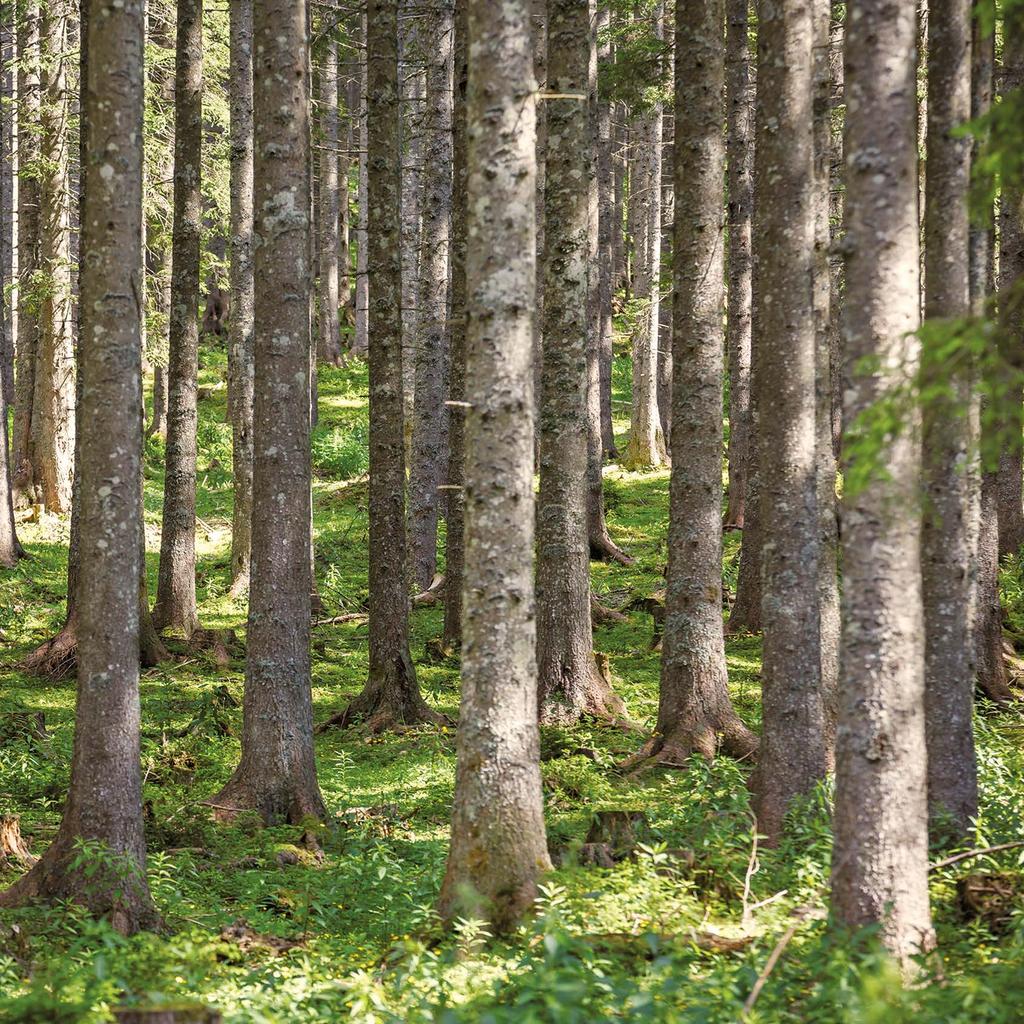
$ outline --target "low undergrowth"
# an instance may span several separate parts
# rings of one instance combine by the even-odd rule
[[[478,921],[442,930],[432,909],[444,867],[454,770],[454,732],[444,727],[383,736],[333,731],[318,737],[318,767],[331,821],[315,828],[263,828],[243,815],[230,827],[213,824],[202,802],[222,785],[239,756],[243,666],[178,648],[177,660],[146,672],[142,680],[144,793],[151,886],[167,929],[126,939],[70,907],[5,912],[0,919],[0,1019],[25,1022],[109,1021],[114,1004],[201,1001],[218,1007],[228,1022],[548,1022],[641,1021],[750,1022],[1018,1022],[1024,963],[1020,863],[1015,850],[933,872],[931,887],[941,952],[923,965],[920,984],[904,989],[870,935],[839,936],[826,926],[830,794],[826,786],[793,815],[788,840],[776,851],[756,847],[742,766],[724,758],[642,778],[623,776],[616,766],[638,743],[640,733],[587,726],[542,733],[543,771],[550,845],[559,866],[546,882],[534,917],[514,937],[492,942]],[[74,681],[45,682],[19,673],[18,659],[60,625],[67,523],[45,520],[20,526],[33,558],[1,577],[0,814],[16,814],[33,852],[40,853],[55,832],[69,775],[74,709]],[[364,609],[366,597],[366,367],[321,370],[319,424],[314,435],[317,573],[326,618]],[[199,593],[203,625],[244,630],[244,604],[229,597],[230,433],[223,423],[222,355],[203,352],[199,505]],[[662,589],[668,473],[637,475],[608,471],[608,519],[613,536],[638,559],[634,567],[594,565],[594,587],[605,603],[621,609]],[[1018,840],[1024,818],[1024,716],[982,709],[977,718],[984,808],[978,845]],[[640,608],[595,634],[633,719],[648,730],[657,712],[658,657],[651,649],[652,619]],[[365,620],[358,618],[313,629],[313,696],[318,722],[361,689],[367,667]],[[413,611],[413,654],[426,699],[454,718],[458,707],[458,662],[436,659],[427,643],[441,632],[441,611],[428,607]],[[634,811],[633,852],[610,867],[593,867],[580,851],[596,813]],[[736,636],[727,641],[734,701],[748,723],[758,726],[759,640]],[[146,507],[151,581],[158,547],[163,444],[149,440]],[[998,873],[1007,880],[999,907],[966,907],[956,882],[969,874]],[[46,733],[4,727],[18,711],[44,712]],[[1005,581],[1012,625],[1024,619],[1015,565]],[[792,939],[761,986],[757,982],[774,947],[792,926]],[[616,361],[616,401],[628,402],[628,362]],[[738,536],[727,537],[725,579],[734,582]],[[0,885],[14,880],[20,868],[0,864]]]

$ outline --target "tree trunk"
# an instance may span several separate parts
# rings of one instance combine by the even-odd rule
[[[401,162],[397,37],[398,29],[397,0],[370,0],[367,28],[369,161],[372,172],[368,183],[369,237],[368,266],[371,274],[370,385],[369,678],[362,692],[327,724],[348,725],[363,721],[371,731],[443,719],[426,705],[419,690],[409,648],[409,607],[405,505],[405,456],[402,407],[401,230],[400,200]]]
[[[234,353],[231,392],[233,499],[231,546],[231,593],[237,596],[248,588],[251,560],[253,498],[254,314],[253,239],[253,0],[232,0],[230,11],[231,53],[230,99],[231,163],[231,272],[230,276],[231,312],[228,343]]]
[[[876,452],[847,450],[843,504],[843,629],[832,870],[832,912],[837,923],[848,928],[879,925],[882,942],[902,961],[933,944],[927,885],[927,820],[923,645],[919,517],[916,504],[922,457],[913,422]],[[849,8],[845,54],[847,203],[844,421],[850,425],[914,371],[918,362],[919,282],[916,116],[915,16],[913,5],[893,5],[883,0],[859,0]]]
[[[39,498],[48,510],[61,514],[70,511],[74,457],[74,348],[71,308],[71,285],[69,152],[66,128],[70,108],[65,65],[70,11],[68,0],[56,0],[42,8],[40,31],[43,94],[40,110],[40,269],[46,278],[40,304],[40,330],[36,361],[32,421],[33,475],[39,489]]]
[[[832,141],[831,0],[815,0],[812,9],[813,31],[813,79],[814,171],[812,197],[814,216],[813,302],[815,338],[815,374],[816,490],[819,537],[818,564],[818,596],[820,686],[824,710],[825,750],[828,769],[834,769],[834,756],[841,622],[838,571],[838,514],[836,453],[834,443],[834,398],[832,294],[833,277],[829,259],[831,243],[831,177]]]
[[[368,351],[369,285],[368,266],[368,125],[367,62],[366,55],[367,21],[365,13],[362,18],[361,33],[362,46],[359,73],[359,109],[358,114],[359,130],[358,134],[359,144],[357,198],[358,211],[356,235],[355,322],[355,331],[353,341],[353,353],[364,357]]]
[[[422,43],[418,0],[399,0],[399,68],[401,175],[400,207],[401,211],[401,292],[403,395],[403,412],[407,463],[411,453],[417,362],[420,345],[418,334],[419,266],[421,228],[421,188],[422,146],[425,53]]]
[[[338,237],[340,212],[339,169],[338,52],[335,32],[331,29],[321,45],[319,63],[320,117],[321,137],[319,141],[319,312],[318,361],[337,365],[341,358],[339,303],[339,248]]]
[[[728,292],[726,344],[729,376],[728,501],[725,523],[726,529],[744,529],[746,507],[750,388],[752,277],[752,211],[754,148],[753,102],[748,35],[748,0],[727,0],[726,57],[728,237]]]
[[[657,389],[659,421],[666,447],[666,457],[671,445],[671,399],[673,372],[672,355],[673,320],[673,291],[669,286],[660,298],[658,312]],[[674,110],[670,107],[663,115],[661,197],[661,214],[658,228],[661,238],[661,251],[663,264],[671,268],[673,257],[674,202]],[[674,45],[668,56],[669,74],[674,77]]]
[[[636,273],[634,280],[634,293],[642,306],[633,340],[632,397],[630,437],[621,461],[625,468],[642,472],[662,466],[667,459],[657,400],[658,343],[661,257],[661,165],[663,110],[659,101],[634,119],[634,157],[633,170],[637,178],[631,200],[637,203]],[[663,4],[658,3],[654,12],[655,34],[660,40],[664,30]]]
[[[0,116],[0,288],[14,287],[16,260],[14,242],[17,174],[16,169],[16,61],[15,40],[16,26],[15,7],[7,4],[0,14]],[[3,315],[0,319],[0,385],[4,392],[5,405],[10,406],[14,401],[14,361],[15,357],[14,334],[16,319],[14,303],[9,300],[10,292],[5,293]]]
[[[612,411],[613,321],[614,272],[613,221],[616,213],[613,163],[612,102],[599,95],[597,127],[598,135],[597,167],[599,200],[599,255],[597,265],[599,277],[601,416],[603,455],[609,459],[618,459],[614,436]],[[607,37],[611,17],[609,8],[601,6],[596,13],[595,30],[598,34],[598,51],[599,67],[609,67],[612,62],[612,45]]]
[[[1024,392],[1016,366],[1020,363],[1017,351],[1024,328],[1024,304],[1011,296],[1024,271],[1024,189],[1010,181],[1003,186],[1000,202],[999,292],[1001,297],[1001,347],[1008,366],[1000,403],[1006,437],[998,465],[999,548],[1000,556],[1017,553],[1024,542],[1024,506],[1022,502],[1022,483],[1024,479],[1024,455],[1020,438],[1024,429]],[[1024,20],[1010,12],[1004,20],[1002,67],[1002,95],[1007,96],[1024,87]]]
[[[443,644],[449,646],[461,641],[462,603],[464,568],[465,369],[466,315],[467,304],[466,283],[466,202],[467,158],[466,113],[468,11],[466,3],[456,3],[454,22],[453,187],[452,191],[449,387],[450,402],[449,413],[448,492],[446,534]]]
[[[195,530],[196,492],[199,263],[201,203],[202,85],[203,79],[202,0],[179,0],[177,12],[175,92],[174,218],[168,371],[168,425],[165,464],[165,481],[157,597],[153,615],[157,629],[175,628],[189,638],[198,626],[195,590]]]
[[[304,0],[267,0],[253,6],[254,102],[254,230],[261,242],[255,249],[255,369],[253,537],[241,762],[220,793],[211,801],[219,817],[230,817],[241,810],[256,810],[267,824],[300,823],[307,817],[324,818],[326,814],[316,777],[310,671],[310,497],[309,410],[311,351],[309,296],[311,285],[309,141],[309,33]]]
[[[815,279],[817,214],[814,107],[814,12],[811,5],[784,3],[762,7],[758,27],[754,242],[755,260],[753,295],[761,356],[760,513],[764,525],[762,619],[764,642],[762,681],[763,724],[758,772],[751,781],[759,830],[774,845],[781,836],[785,816],[796,799],[807,794],[826,773],[818,592],[820,541],[817,497],[816,372],[817,317],[814,303],[807,301],[806,286]]]
[[[445,368],[448,344],[448,278],[452,188],[452,51],[453,0],[433,0],[421,30],[427,64],[425,91],[426,105],[422,116],[421,227],[418,293],[418,324],[416,332],[414,410],[409,490],[410,555],[413,580],[423,590],[430,586],[437,569],[437,531],[440,497],[445,468]]]
[[[628,137],[624,105],[616,102],[612,109],[612,127],[613,143],[612,156],[614,203],[611,222],[612,242],[612,288],[613,294],[627,284],[627,258],[624,234],[624,214],[627,168]]]
[[[16,343],[15,392],[12,457],[16,497],[23,495],[30,501],[35,501],[35,482],[33,478],[32,426],[37,352],[39,343],[39,305],[37,295],[40,271],[40,148],[38,133],[25,128],[19,133],[18,146],[19,185],[18,189],[17,236],[19,267],[18,296],[18,325]],[[19,118],[22,126],[39,125],[41,105],[40,54],[40,5],[34,0],[27,0],[20,9],[17,28]]]
[[[972,719],[975,661],[972,646],[973,611],[972,562],[976,551],[971,534],[975,474],[967,470],[976,441],[971,435],[969,408],[973,403],[973,377],[967,369],[950,369],[946,354],[932,353],[926,339],[923,355],[923,378],[936,392],[923,409],[924,487],[926,497],[922,528],[922,568],[925,629],[925,673],[929,811],[934,825],[945,831],[949,826],[959,839],[967,836],[979,808]],[[970,139],[953,134],[971,115],[971,0],[930,0],[928,39],[928,109],[925,223],[925,316],[942,336],[934,347],[944,352],[950,333],[970,311],[968,190],[970,175]]]
[[[542,313],[544,298],[544,276],[543,272],[545,243],[544,197],[546,176],[547,128],[546,102],[536,105],[536,177],[535,200],[536,252],[536,283],[534,313],[534,344],[533,355],[535,414],[535,425],[537,429],[536,454],[539,462],[540,444],[540,416],[539,403],[542,390],[541,379],[543,360]],[[547,91],[547,0],[531,0],[531,38],[534,74],[539,94]]]
[[[975,656],[978,688],[992,700],[1008,700],[1011,696],[1003,651],[1002,612],[999,589],[998,475],[993,466],[983,465],[980,489],[979,521],[976,558],[975,625]],[[969,239],[971,311],[973,316],[980,317],[987,313],[994,282],[994,230],[991,222],[971,228]],[[985,36],[982,20],[975,16],[972,26],[972,119],[982,117],[991,109],[995,66],[995,30]],[[991,433],[992,427],[983,395],[982,420],[984,434]],[[994,0],[985,1],[990,26],[995,24]],[[992,439],[982,436],[982,450],[987,453]],[[975,139],[974,156],[980,151],[981,140]]]
[[[574,97],[586,92],[589,71],[591,15],[584,0],[549,0],[547,23],[548,91],[568,98],[548,100],[546,110],[550,146],[546,167],[542,393],[540,405],[540,487],[537,518],[537,661],[540,721],[567,726],[587,715],[606,720],[623,717],[626,710],[598,669],[594,655],[590,607],[589,555],[586,514],[587,420],[587,354],[590,287],[589,241],[590,223],[588,172],[589,166],[590,120],[586,105]]]
[[[81,280],[83,389],[81,411],[82,585],[79,589],[80,643],[76,722],[70,789],[57,839],[36,865],[0,898],[0,904],[10,906],[38,898],[77,901],[97,915],[107,915],[116,929],[126,934],[158,923],[146,882],[139,751],[138,632],[138,532],[141,519],[141,312],[133,279],[141,265],[143,85],[143,14],[140,0],[95,3],[88,18],[83,10],[83,32],[88,32],[87,125],[83,249],[91,257],[83,263]],[[79,842],[92,843],[94,862],[82,866]]]
[[[656,734],[633,760],[652,757],[665,764],[681,768],[693,752],[712,758],[719,748],[733,757],[750,758],[756,750],[757,739],[738,718],[729,701],[721,608],[722,478],[721,474],[724,282],[722,185],[724,178],[724,21],[722,0],[701,0],[677,11],[675,92],[676,132],[674,253],[673,420],[665,626]],[[699,78],[692,75],[694,66],[703,69]]]
[[[6,395],[0,386],[0,568],[12,568],[24,553],[18,540],[15,527],[13,499],[8,441],[8,424]],[[0,294],[0,303],[5,303],[5,298]]]
[[[466,417],[466,548],[462,696],[451,845],[440,901],[442,916],[484,918],[496,932],[509,932],[534,903],[539,876],[550,867],[544,827],[537,724],[535,644],[533,613],[533,308],[535,296],[535,94],[528,20],[529,0],[506,0],[497,18],[490,0],[469,0],[470,69],[468,107],[467,395],[471,404]]]

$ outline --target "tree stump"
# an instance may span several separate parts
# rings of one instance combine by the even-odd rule
[[[18,816],[0,815],[0,866],[12,861],[24,867],[28,867],[35,863],[38,858],[31,853],[21,834]]]
[[[585,841],[584,848],[591,846],[604,846],[614,861],[623,860],[633,852],[638,842],[637,830],[646,828],[647,822],[646,815],[641,811],[619,810],[596,811]]]
[[[220,1024],[222,1017],[219,1011],[205,1005],[197,1004],[179,1004],[154,1007],[122,1007],[113,1009],[117,1024]]]

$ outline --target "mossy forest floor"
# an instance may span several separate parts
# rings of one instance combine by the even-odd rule
[[[474,921],[443,933],[432,911],[444,866],[454,774],[454,729],[431,729],[379,736],[339,730],[317,737],[319,780],[333,820],[319,831],[322,863],[304,845],[301,828],[263,829],[243,818],[231,827],[214,825],[202,801],[217,791],[238,760],[243,670],[241,657],[226,666],[172,643],[178,659],[144,673],[142,758],[151,886],[168,930],[126,939],[68,907],[5,912],[0,919],[0,1020],[44,1022],[101,1021],[116,1004],[202,1001],[220,1009],[226,1022],[462,1022],[737,1021],[778,939],[795,923],[795,934],[759,992],[749,1021],[1024,1021],[1024,878],[1016,850],[933,873],[932,897],[941,950],[907,990],[867,936],[836,936],[825,921],[830,843],[827,788],[793,816],[790,838],[778,851],[754,850],[744,767],[724,758],[638,779],[620,775],[615,765],[638,746],[643,733],[588,726],[542,732],[543,773],[550,844],[568,856],[547,882],[537,915],[508,942],[488,942]],[[0,711],[44,711],[48,736],[0,735],[0,813],[17,814],[33,852],[40,853],[55,832],[68,780],[74,716],[74,680],[46,681],[18,673],[20,657],[59,627],[63,612],[67,522],[48,519],[19,527],[33,558],[0,577]],[[363,610],[367,596],[366,365],[320,372],[320,419],[314,433],[316,560],[325,618]],[[198,586],[202,624],[244,632],[245,604],[229,598],[230,430],[224,422],[223,354],[203,350],[199,431]],[[666,554],[667,472],[633,476],[611,468],[606,489],[610,532],[637,560],[636,566],[593,565],[594,589],[615,608],[660,590]],[[977,839],[982,846],[1021,838],[1024,815],[1024,716],[982,708],[978,720],[984,814]],[[595,636],[634,721],[649,730],[657,707],[658,655],[651,650],[652,617],[640,609]],[[313,696],[318,723],[360,690],[367,670],[366,622],[359,618],[313,629]],[[596,810],[640,810],[647,816],[634,855],[609,868],[581,866],[574,857]],[[457,660],[431,661],[426,645],[441,632],[441,612],[430,606],[413,611],[413,654],[426,700],[455,719],[459,707]],[[743,718],[758,727],[759,639],[738,636],[727,643],[733,697]],[[156,582],[163,444],[147,443],[146,511],[150,580]],[[957,878],[996,871],[1005,876],[1001,899],[970,920],[957,897]],[[628,409],[629,363],[622,357],[615,366],[617,411]],[[735,585],[739,536],[726,539],[725,581]],[[1005,575],[1011,611],[1022,604],[1015,571]],[[12,881],[19,869],[0,865],[0,885]]]

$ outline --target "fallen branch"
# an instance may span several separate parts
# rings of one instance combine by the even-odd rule
[[[929,871],[934,871],[947,867],[965,860],[992,853],[1017,848],[1024,847],[1024,840],[1020,840],[968,851],[948,857],[929,866]]]

